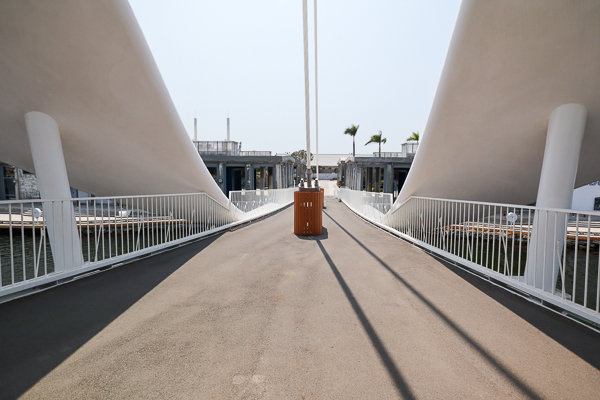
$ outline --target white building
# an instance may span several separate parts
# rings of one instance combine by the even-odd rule
[[[595,210],[600,212],[600,181],[596,181],[586,185],[578,188],[574,190],[573,194],[572,205],[572,210],[591,211]]]

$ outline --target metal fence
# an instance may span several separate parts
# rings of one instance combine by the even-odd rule
[[[267,210],[277,206],[291,204],[294,200],[294,192],[299,189],[296,187],[291,187],[293,188],[281,189],[261,190],[249,191],[245,190],[229,192],[229,198],[231,203],[240,210],[245,213],[245,217],[253,217],[257,210],[268,212]]]
[[[371,209],[377,208],[377,202],[372,202],[369,193],[340,189],[336,195],[354,211],[406,239],[442,256],[514,289],[530,298],[546,302],[568,313],[576,315],[596,324],[600,324],[600,212],[595,212],[540,208],[525,206],[412,197],[398,207],[386,213],[375,213],[364,205],[370,204]]]
[[[293,189],[269,190],[268,196],[262,193],[256,197],[261,199],[263,207],[257,207],[245,212],[230,204],[223,206],[207,194],[190,194],[147,196],[99,197],[56,200],[0,201],[0,301],[14,297],[33,288],[52,283],[107,266],[113,265],[226,229],[252,218],[259,217],[293,202]],[[252,197],[252,191],[246,191],[245,197]]]
[[[419,144],[418,142],[409,142],[402,144],[402,151],[405,155],[405,157],[409,155],[413,155],[417,152]]]
[[[388,158],[389,157],[406,157],[406,154],[403,152],[380,152],[382,153],[377,152],[373,152],[373,156],[376,157]]]
[[[241,156],[271,156],[271,151],[240,151],[239,154]]]
[[[240,154],[240,149],[239,142],[229,141],[193,141],[195,147],[197,151],[201,154],[226,155],[231,155],[235,156]]]
[[[416,154],[418,147],[418,142],[413,142],[407,143],[402,144],[402,152],[373,152],[373,157],[391,157],[404,158],[412,156]]]
[[[352,190],[345,188],[334,189],[334,197],[340,199],[354,211],[378,223],[383,223],[386,214],[391,210],[393,203],[393,198],[392,194],[385,193],[367,192]]]

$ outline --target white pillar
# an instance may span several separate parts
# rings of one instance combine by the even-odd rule
[[[197,135],[197,119],[195,116],[194,121],[194,141],[196,142],[198,140]]]
[[[387,164],[385,173],[384,178],[384,193],[393,193],[392,182],[393,184],[393,169],[392,164]]]
[[[282,187],[282,168],[281,170],[282,165],[280,164],[276,164],[273,169],[274,173],[274,189],[281,189]]]
[[[550,116],[536,205],[537,207],[550,208],[570,209],[575,182],[581,146],[585,129],[587,111],[584,106],[577,104],[566,104],[555,109]],[[535,215],[533,223],[533,231],[529,246],[525,273],[526,283],[553,294],[562,261],[562,252],[566,227],[565,222],[565,213],[538,211]]]
[[[61,201],[43,201],[44,217],[48,230],[56,272],[60,272],[81,267],[83,262],[80,240],[71,199],[71,193],[65,163],[58,125],[54,119],[42,112],[30,112],[25,115],[25,122],[41,198],[50,200],[65,199]]]
[[[227,141],[230,141],[230,119],[228,116],[227,121]]]

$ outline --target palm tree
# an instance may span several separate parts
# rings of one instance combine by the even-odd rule
[[[353,157],[355,157],[355,136],[359,127],[359,125],[356,125],[356,126],[353,124],[344,131],[344,133],[353,137]]]
[[[365,146],[371,143],[378,143],[379,145],[379,157],[381,157],[381,145],[382,143],[386,143],[387,139],[382,137],[382,131],[379,131],[379,133],[380,134],[372,135],[370,139],[365,145]],[[381,169],[380,168],[376,168],[375,175],[375,183],[374,190],[377,192],[381,191],[380,190],[380,186],[381,180],[380,173]],[[367,190],[370,191],[370,189]]]
[[[382,131],[379,131],[379,134],[373,135],[372,136],[369,141],[365,144],[365,146],[371,143],[378,143],[379,145],[379,157],[381,157],[381,144],[385,144],[387,140],[387,139],[382,137]]]
[[[416,132],[412,132],[412,135],[408,138],[405,140],[410,141],[417,141],[417,146],[419,143],[419,133],[418,131]]]

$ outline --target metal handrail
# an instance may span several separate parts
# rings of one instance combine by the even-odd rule
[[[206,193],[169,194],[134,196],[112,196],[58,199],[45,199],[0,201],[0,229],[7,229],[8,235],[0,235],[0,302],[28,291],[37,286],[66,279],[85,272],[133,259],[227,229],[273,212],[293,202],[293,188],[271,190],[268,206],[242,210],[229,200],[225,206]]]
[[[399,205],[400,206],[405,203],[412,199],[433,200],[442,200],[452,202],[468,204],[475,204],[497,206],[509,207],[514,208],[522,208],[539,210],[544,211],[550,211],[564,213],[579,213],[589,215],[600,216],[600,211],[593,211],[579,210],[567,209],[555,208],[532,206],[512,204],[510,203],[504,203],[484,202],[463,200],[449,199],[443,199],[427,197],[415,196],[411,196]]]
[[[342,188],[336,190],[336,196],[362,217],[387,230],[434,253],[533,297],[547,302],[569,313],[585,319],[593,324],[600,324],[600,212],[564,209],[412,196],[385,213],[373,211],[372,207],[364,206],[371,198],[369,193]]]

